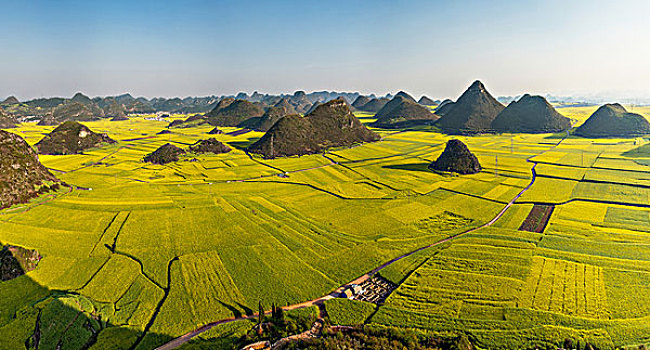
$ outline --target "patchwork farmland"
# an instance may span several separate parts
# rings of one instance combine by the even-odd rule
[[[481,348],[526,348],[559,346],[566,337],[604,349],[650,343],[650,332],[650,171],[645,139],[589,139],[559,134],[513,134],[457,136],[478,158],[484,170],[474,175],[451,176],[427,170],[427,166],[441,154],[450,136],[429,130],[378,130],[383,140],[350,148],[331,149],[326,153],[270,160],[247,154],[243,149],[263,136],[261,132],[226,127],[216,138],[234,149],[225,155],[185,154],[179,161],[160,166],[141,162],[142,158],[167,142],[184,148],[205,137],[212,127],[204,124],[159,135],[168,123],[139,116],[123,121],[102,120],[84,123],[95,131],[108,133],[117,143],[75,155],[40,155],[41,162],[72,188],[59,190],[54,199],[41,198],[0,211],[0,242],[38,250],[43,257],[35,270],[2,284],[0,291],[0,338],[13,342],[8,348],[22,348],[38,329],[40,349],[83,348],[153,349],[209,324],[215,324],[180,345],[180,349],[233,348],[253,326],[259,304],[290,307],[321,298],[397,257],[404,257],[380,269],[376,274],[398,286],[381,305],[343,299],[326,300],[323,306],[332,324],[410,327],[429,334],[465,334]],[[33,144],[54,128],[25,122],[12,131]],[[309,307],[288,311],[295,319],[315,317],[316,309]],[[576,121],[591,113],[591,107],[573,107]],[[364,124],[375,120],[362,116]]]

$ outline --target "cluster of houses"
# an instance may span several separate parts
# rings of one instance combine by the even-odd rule
[[[369,302],[377,304],[382,304],[385,300],[398,286],[379,276],[374,276],[360,284],[351,284],[340,293],[339,297]]]

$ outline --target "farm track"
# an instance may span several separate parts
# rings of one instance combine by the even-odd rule
[[[383,269],[398,261],[408,257],[416,253],[451,241],[462,236],[491,226],[499,220],[506,212],[524,193],[530,189],[535,182],[537,175],[535,169],[538,163],[531,159],[552,150],[559,146],[569,135],[568,129],[566,135],[551,147],[537,154],[531,156],[526,159],[527,162],[534,163],[531,169],[532,177],[528,185],[512,198],[496,216],[488,222],[482,225],[429,244],[392,259],[364,274],[356,279],[345,284],[328,294],[322,297],[301,303],[288,306],[282,309],[287,310],[291,310],[308,307],[315,305],[321,304],[325,301],[334,298],[347,287],[352,284],[359,284],[365,281]],[[189,341],[200,334],[205,332],[218,325],[246,319],[253,319],[258,316],[254,314],[245,316],[228,318],[206,324],[171,341],[155,349],[158,350],[167,350],[174,349]],[[271,313],[266,311],[265,314]]]

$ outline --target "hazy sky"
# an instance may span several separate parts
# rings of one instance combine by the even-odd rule
[[[494,95],[518,94],[523,92],[565,94],[611,94],[650,97],[650,0],[603,1],[599,0],[419,1],[138,1],[58,1],[0,0],[0,97],[15,95],[22,99],[44,96],[70,96],[78,90],[95,97],[129,92],[138,96],[205,96],[258,91],[271,93],[322,90],[373,92],[380,94],[405,90],[417,96],[423,93],[435,98],[456,97],[475,79],[481,79]]]

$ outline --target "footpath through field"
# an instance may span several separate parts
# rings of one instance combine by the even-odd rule
[[[328,294],[319,298],[301,303],[283,307],[284,310],[291,310],[303,308],[321,304],[327,300],[335,298],[348,287],[353,284],[361,284],[386,267],[400,260],[410,256],[420,251],[443,244],[461,236],[468,234],[487,227],[491,226],[501,218],[506,212],[525,192],[529,190],[534,183],[537,177],[536,170],[537,162],[531,159],[554,149],[560,145],[569,135],[569,131],[567,129],[566,136],[559,140],[556,144],[540,153],[531,156],[527,158],[527,162],[534,163],[531,169],[532,177],[530,183],[508,202],[502,210],[492,219],[488,222],[480,226],[448,237],[425,246],[419,248],[390,260],[352,281],[345,284]],[[257,314],[243,316],[224,319],[212,322],[202,326],[175,339],[155,349],[158,350],[169,350],[174,349],[189,341],[200,334],[205,332],[218,325],[236,321],[257,318]],[[270,311],[266,311],[265,314],[270,314]]]

